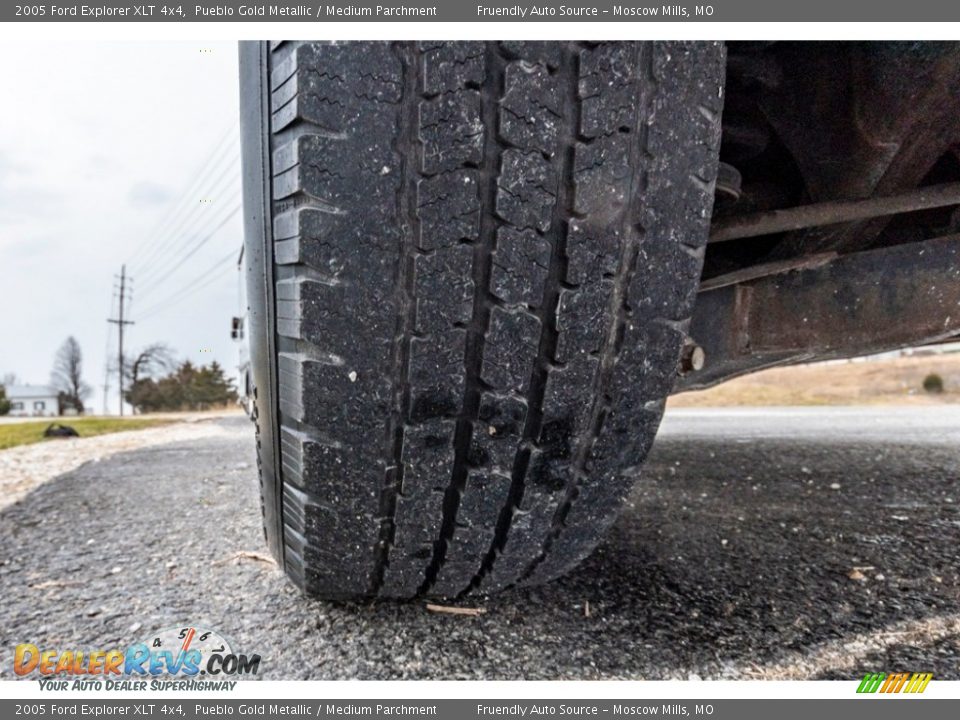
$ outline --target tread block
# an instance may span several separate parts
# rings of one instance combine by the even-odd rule
[[[552,166],[539,152],[509,149],[502,152],[502,166],[497,191],[496,210],[503,219],[518,228],[534,228],[543,232],[549,228],[554,205],[556,200],[556,177]]]
[[[433,418],[455,416],[460,410],[464,383],[462,369],[466,338],[465,330],[453,329],[444,334],[444,342],[422,338],[413,338],[411,342],[410,368],[409,372],[411,395],[409,421],[415,425]]]
[[[442,95],[432,100],[421,102],[419,108],[419,137],[422,147],[422,171],[430,175],[453,171],[467,164],[478,166],[482,163],[483,151],[484,125],[481,116],[481,101],[479,92],[472,90],[462,90]]]
[[[575,219],[570,222],[567,238],[566,251],[568,261],[566,282],[577,285],[613,277],[619,269],[620,249],[623,241],[621,225],[616,223],[603,224],[599,218],[589,217],[585,219]]]
[[[579,355],[596,355],[602,351],[610,323],[610,305],[613,287],[611,282],[602,281],[598,283],[584,284],[576,289],[561,289],[557,311],[557,324],[559,335],[556,353],[556,360],[563,363],[571,362],[573,358]]]
[[[583,389],[591,386],[599,370],[599,357],[592,355],[578,355],[567,360],[565,367],[553,369],[546,378],[543,401],[543,416],[546,422],[563,419],[569,424],[575,434],[581,434],[589,428],[592,402],[585,402]]]
[[[606,43],[592,49],[580,51],[580,64],[579,93],[581,99],[581,112],[580,133],[587,138],[594,138],[618,132],[622,127],[634,132],[638,127],[637,98],[637,86],[636,81],[642,72],[637,63],[638,45],[631,43]]]
[[[436,490],[443,490],[446,486],[444,481],[452,470],[452,459],[448,450],[452,446],[456,421],[451,418],[432,418],[419,425],[406,427],[402,457],[405,470],[401,494],[412,500],[432,496]]]
[[[430,251],[443,247],[449,247],[465,241],[476,241],[479,233],[479,214],[480,206],[478,196],[477,171],[469,169],[461,169],[453,172],[421,180],[418,185],[417,210],[421,225],[418,246],[421,250]]]
[[[341,217],[315,208],[300,208],[276,215],[274,222],[274,260],[279,265],[304,265],[334,281],[346,272],[351,273],[360,264],[355,254],[364,249],[362,245],[344,247],[339,238],[343,231]]]
[[[559,83],[560,76],[551,75],[546,66],[540,64],[532,65],[527,62],[515,62],[507,66],[505,76],[505,92],[500,104],[500,131],[506,141],[519,148],[538,150],[552,156],[558,149],[558,141],[563,119],[563,108]]]
[[[346,448],[340,443],[320,440],[303,432],[284,427],[281,433],[281,449],[284,465],[284,478],[316,497],[330,498],[331,505],[338,505],[342,498],[360,499],[367,504],[374,502],[377,496],[376,488],[353,488],[346,485],[343,479],[356,476],[369,464],[369,459]],[[368,505],[372,511],[374,505]]]
[[[378,526],[374,515],[357,506],[340,507],[317,502],[315,498],[286,483],[283,490],[285,536],[288,558],[293,559],[305,582],[320,583],[324,590],[334,595],[346,596],[365,591],[367,580],[358,570],[362,565],[359,560],[373,551],[366,543],[371,528]]]
[[[408,426],[405,430],[402,457],[404,468],[403,483],[394,514],[394,541],[390,548],[381,592],[390,597],[409,597],[414,595],[423,581],[427,564],[432,554],[436,531],[432,523],[424,522],[424,518],[437,518],[442,517],[445,487],[440,486],[452,472],[453,462],[452,443],[456,423],[454,419],[432,418],[417,426]]]
[[[600,139],[588,145],[579,144],[575,151],[574,173],[575,179],[574,206],[576,212],[591,216],[590,224],[604,226],[614,223],[629,201],[634,170],[630,165],[630,147],[626,135],[616,135]]]
[[[510,57],[518,58],[532,62],[545,64],[552,69],[556,69],[561,64],[561,44],[556,42],[542,41],[500,41],[500,47],[504,53]]]
[[[507,500],[511,484],[510,476],[470,470],[460,501],[458,516],[458,525],[449,541],[447,552],[447,560],[441,567],[431,592],[441,596],[455,597],[466,588],[482,563],[495,534],[497,515],[490,512],[490,507],[501,507]]]
[[[542,494],[534,487],[528,487],[520,504],[520,508],[514,511],[507,540],[490,571],[482,580],[478,588],[480,592],[487,593],[497,592],[515,583],[519,576],[537,552],[545,535],[549,532],[553,516],[563,499],[555,494]]]
[[[436,329],[451,327],[469,322],[473,312],[474,283],[472,278],[473,254],[471,247],[462,244],[438,249],[427,255],[420,255],[415,258],[415,294],[417,305],[416,323],[418,332],[428,333]]]
[[[496,307],[491,312],[490,328],[487,339],[481,372],[482,379],[501,394],[514,393],[525,395],[529,387],[531,369],[538,352],[540,329],[539,319],[523,310],[512,310]]]
[[[469,85],[478,86],[484,81],[486,48],[483,42],[424,42],[420,44],[424,92],[428,95],[437,95],[459,89]]]
[[[382,419],[388,410],[389,394],[389,382],[386,378],[352,376],[352,371],[345,365],[314,359],[299,353],[279,353],[280,402],[282,411],[311,426],[338,442],[353,442],[358,432],[366,432],[382,427]],[[375,407],[379,413],[366,412],[364,408]],[[325,388],[323,393],[315,392],[318,387]]]
[[[296,120],[306,121],[319,128],[335,131],[350,123],[354,106],[373,103],[392,104],[401,102],[402,82],[400,62],[386,43],[370,43],[361,48],[350,48],[335,44],[306,43],[297,47],[273,72],[271,97],[272,125],[274,131],[280,130]]]
[[[277,329],[279,334],[292,338],[314,339],[315,331],[311,332],[311,328],[317,328],[319,324],[333,322],[348,317],[352,309],[344,306],[355,299],[353,295],[346,293],[343,285],[326,283],[304,278],[294,278],[280,281],[276,284],[277,311]]]
[[[527,403],[514,397],[482,393],[478,415],[478,421],[474,422],[472,437],[474,446],[471,451],[471,462],[475,467],[479,467],[508,476],[511,474],[514,461],[522,437],[527,414]]]
[[[550,243],[533,230],[529,229],[519,231],[510,227],[500,227],[497,232],[497,246],[492,255],[491,292],[507,304],[537,307],[542,303],[544,285],[549,270],[551,254]]]

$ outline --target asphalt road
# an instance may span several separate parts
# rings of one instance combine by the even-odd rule
[[[428,613],[422,603],[335,604],[305,599],[255,553],[265,553],[260,527],[252,428],[241,418],[219,420],[229,435],[128,452],[60,476],[0,513],[0,677],[11,677],[13,646],[20,641],[61,648],[110,647],[129,643],[162,628],[190,623],[217,628],[242,652],[261,654],[263,678],[597,679],[604,678],[851,678],[876,670],[932,671],[938,679],[960,679],[960,407],[674,411],[669,414],[647,467],[623,516],[597,552],[573,574],[544,588],[516,591],[474,603],[487,611],[478,618]]]

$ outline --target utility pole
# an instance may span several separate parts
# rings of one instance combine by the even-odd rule
[[[103,390],[103,398],[102,411],[103,415],[108,415],[108,400],[110,387],[109,382],[110,373],[109,362],[109,356],[111,344],[111,339],[112,335],[110,327],[110,321],[108,318],[108,331],[104,355],[104,381],[102,386]],[[110,313],[113,314],[114,301],[117,299],[115,290],[111,300]]]
[[[122,417],[124,413],[123,406],[124,402],[123,395],[124,359],[124,336],[125,326],[134,324],[134,322],[124,319],[124,312],[126,297],[126,266],[123,264],[120,279],[119,302],[119,314],[117,319],[108,319],[108,322],[117,324],[119,337],[118,345],[119,415]]]

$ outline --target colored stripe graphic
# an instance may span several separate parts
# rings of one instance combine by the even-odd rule
[[[912,693],[923,693],[932,678],[932,673],[914,673],[907,687],[903,692]]]
[[[860,685],[857,690],[857,693],[875,693],[886,676],[884,673],[867,673],[864,677]]]
[[[869,694],[878,692],[882,694],[909,693],[914,694],[923,693],[932,678],[932,673],[893,673],[888,675],[882,672],[878,673],[867,673],[863,678],[856,692]]]

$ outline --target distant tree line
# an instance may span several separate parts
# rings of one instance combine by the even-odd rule
[[[124,394],[126,401],[140,413],[187,410],[204,410],[237,402],[238,396],[232,380],[226,377],[222,368],[216,361],[204,366],[196,366],[189,361],[183,361],[167,374],[160,377],[139,377],[131,382]]]
[[[197,411],[234,404],[239,398],[232,379],[225,376],[223,368],[215,361],[208,365],[196,366],[189,361],[177,361],[172,350],[161,342],[146,347],[135,355],[124,358],[124,399],[139,413],[188,410]],[[71,335],[56,353],[50,384],[57,391],[60,415],[69,410],[83,415],[85,408],[84,400],[91,394],[91,387],[82,379],[83,359],[79,343]],[[11,412],[11,403],[6,393],[6,387],[18,384],[16,376],[8,373],[0,381],[0,417]]]

